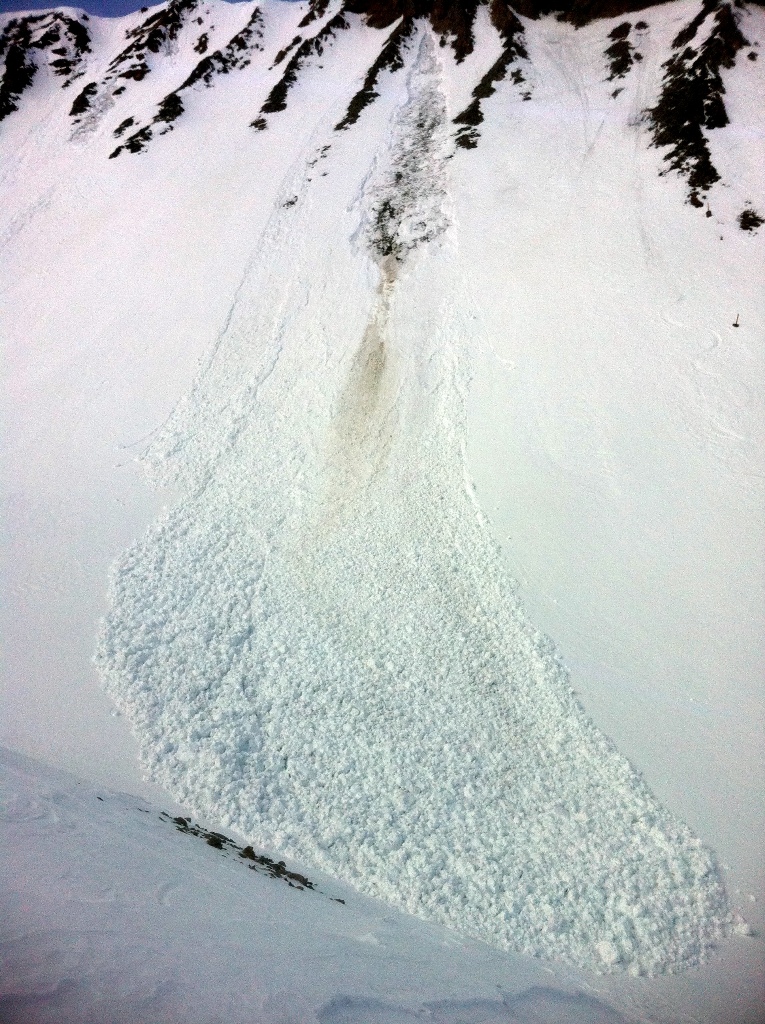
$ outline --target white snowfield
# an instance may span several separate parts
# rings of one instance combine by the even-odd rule
[[[710,216],[684,203],[685,185],[649,146],[641,112],[655,102],[670,41],[700,8],[691,1],[643,11],[639,60],[614,90],[602,54],[618,18],[577,30],[551,19],[525,23],[524,92],[509,77],[484,104],[476,150],[455,149],[453,120],[500,49],[486,10],[480,11],[475,52],[459,65],[422,21],[402,48],[403,68],[380,74],[376,98],[347,131],[334,130],[386,36],[355,21],[296,78],[284,111],[267,114],[265,131],[248,127],[281,73],[272,56],[292,40],[306,4],[262,3],[260,51],[205,92],[185,91],[183,116],[143,152],[108,158],[126,112],[143,125],[194,64],[183,41],[133,88],[128,111],[114,90],[73,130],[58,86],[42,80],[2,126],[4,297],[10,390],[4,475],[11,500],[3,741],[113,786],[141,787],[121,719],[111,719],[88,658],[134,733],[152,794],[324,875],[429,923],[394,914],[396,956],[406,958],[424,935],[460,934],[465,961],[438,965],[401,1000],[370,961],[377,996],[357,988],[365,966],[342,975],[345,988],[303,986],[273,958],[259,976],[261,1020],[546,1020],[762,1020],[762,786],[763,440],[763,236],[738,228],[739,210],[762,203],[762,113],[750,106],[763,61],[742,60],[724,77],[730,125],[708,135],[722,179],[709,193]],[[53,842],[57,796],[38,797],[46,775],[8,754],[9,803],[42,800],[41,816],[11,814],[9,944],[14,973],[2,993],[13,1019],[85,1020],[100,1012],[91,983],[24,967],[37,928],[45,949],[65,948],[58,929],[80,897],[47,884],[27,926],[20,911],[40,869],[27,847]],[[154,885],[141,884],[140,825],[129,800],[110,796],[110,817],[91,819],[102,843],[128,844],[138,908],[153,907]],[[146,1012],[214,1019],[163,981],[191,918],[175,906]],[[282,951],[322,947],[301,934],[298,896],[318,923],[341,911],[314,892],[286,895]],[[195,869],[231,901],[241,865],[202,848]],[[76,863],[89,813],[70,780],[62,797],[77,828],[61,855]],[[249,21],[254,5],[204,4],[222,39]],[[763,11],[744,7],[739,23],[754,52],[763,36]],[[95,23],[103,74],[122,23]],[[137,454],[170,503],[162,515],[133,467]],[[77,887],[92,873],[116,882],[102,851],[76,868]],[[97,1019],[136,1020],[129,990]],[[109,937],[104,963],[131,941],[132,927]],[[514,994],[489,1005],[493,971]],[[246,922],[233,945],[267,941]],[[332,925],[324,942],[334,958],[345,955]],[[156,912],[143,910],[139,931],[157,932]],[[354,919],[383,911],[358,896]],[[437,977],[456,985],[438,1010]],[[221,964],[213,992],[237,983]],[[108,609],[103,602],[107,565],[114,560]],[[540,957],[556,983],[539,987]],[[227,915],[211,913],[216,936]]]

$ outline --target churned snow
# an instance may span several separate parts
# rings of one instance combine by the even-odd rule
[[[739,915],[761,928],[762,748],[762,402],[753,383],[762,369],[762,236],[739,232],[736,213],[761,195],[761,127],[745,83],[762,75],[762,59],[725,76],[731,124],[709,140],[725,179],[711,194],[712,217],[683,205],[684,189],[648,147],[639,114],[655,99],[667,42],[699,9],[691,1],[646,11],[641,53],[615,98],[602,51],[613,21],[577,30],[549,19],[527,26],[529,102],[507,81],[484,104],[478,149],[454,152],[451,118],[466,105],[484,50],[459,65],[419,26],[400,72],[380,75],[377,98],[348,132],[333,132],[385,35],[353,26],[305,70],[263,133],[247,127],[281,72],[268,61],[294,37],[300,6],[264,2],[264,55],[204,93],[184,92],[187,113],[143,154],[110,160],[114,128],[127,112],[143,124],[190,72],[181,49],[71,141],[70,104],[41,74],[27,112],[3,122],[5,310],[10,385],[3,473],[10,498],[3,741],[135,788],[128,734],[96,688],[90,663],[109,561],[118,557],[96,659],[108,692],[132,725],[150,778],[184,806],[275,855],[285,855],[422,920],[379,910],[410,930],[395,962],[412,999],[393,999],[394,978],[371,990],[369,960],[320,995],[278,968],[297,947],[324,971],[382,933],[360,921],[352,948],[325,925],[340,907],[315,898],[316,948],[299,947],[305,905],[270,904],[260,1018],[382,1021],[436,1018],[438,991],[467,991],[480,960],[540,986],[534,963],[654,1020],[758,1021],[764,948]],[[160,863],[145,860],[124,800],[95,857],[83,854],[98,819],[61,781],[11,759],[3,767],[12,796],[43,807],[6,832],[7,927],[14,964],[12,999],[49,998],[50,1019],[70,1019],[89,986],[67,990],[97,946],[81,941],[69,961],[73,928],[114,927],[110,899],[87,911],[87,877],[114,878],[105,851],[130,836],[126,888],[142,907],[172,903],[145,881]],[[102,944],[124,968],[115,1018],[129,1020],[143,984],[176,1009],[212,951],[184,960],[193,921],[178,902],[163,929],[153,910],[144,920],[172,983],[148,970],[133,931]],[[200,861],[184,893],[221,940],[219,998],[238,985],[223,963],[244,964],[249,924],[224,937],[248,872],[225,858],[221,915],[198,891],[219,869]],[[440,1010],[444,1020],[620,1019],[613,1010],[555,992]],[[421,997],[413,979],[441,961],[421,939],[446,925],[460,949]],[[209,5],[220,45],[247,22],[253,5]],[[172,506],[145,532],[161,501],[143,490],[131,460],[138,452]],[[93,20],[97,64],[125,26]],[[56,979],[31,952],[47,928],[44,948],[70,965]],[[489,67],[498,43],[484,17],[478,28]],[[746,36],[761,39],[762,12],[744,11]],[[58,849],[66,870],[45,881],[49,853]]]
[[[205,375],[149,453],[159,474],[168,456],[178,459],[188,495],[121,561],[97,657],[109,691],[134,725],[149,772],[181,801],[411,912],[508,949],[571,961],[582,967],[653,975],[697,964],[733,925],[711,852],[655,799],[641,778],[585,715],[550,642],[533,630],[513,595],[513,584],[464,482],[465,341],[471,301],[453,246],[423,248],[443,235],[452,217],[446,189],[445,100],[436,48],[426,32],[415,47],[404,99],[348,213],[356,249],[313,211],[326,201],[318,187],[308,196],[305,177],[289,187]],[[330,178],[340,155],[321,158]]]

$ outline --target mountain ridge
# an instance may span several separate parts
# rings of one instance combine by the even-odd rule
[[[122,45],[97,78],[88,76],[94,60],[91,18],[85,11],[76,16],[59,10],[7,17],[0,33],[0,57],[4,62],[0,86],[0,121],[17,112],[45,67],[63,91],[79,85],[68,110],[74,139],[92,132],[118,100],[123,114],[110,131],[118,144],[108,156],[140,153],[158,136],[170,133],[185,110],[184,99],[191,89],[212,88],[218,76],[242,70],[256,58],[268,59],[269,42],[264,39],[264,10],[274,5],[232,5],[247,16],[237,29],[224,37],[214,32],[214,8],[198,0],[169,0],[150,12],[143,8],[136,23],[129,17]],[[293,88],[304,73],[320,62],[350,28],[382,35],[378,51],[335,128],[348,131],[378,95],[380,75],[401,72],[417,24],[429,24],[441,47],[449,49],[457,66],[474,53],[477,17],[487,15],[502,51],[473,85],[468,104],[452,116],[455,146],[471,150],[479,144],[486,102],[506,79],[522,101],[532,100],[527,35],[541,19],[553,17],[578,27],[643,11],[647,13],[634,24],[627,20],[604,33],[603,58],[608,81],[622,81],[641,58],[640,37],[649,27],[645,19],[658,5],[640,0],[577,0],[555,4],[525,0],[511,5],[505,0],[471,0],[466,5],[447,0],[314,0],[294,7],[297,34],[271,58],[270,70],[284,67],[250,123],[253,130],[266,131],[271,117],[285,111]],[[750,7],[741,0],[705,0],[674,38],[663,65],[664,74],[657,96],[644,107],[639,117],[654,146],[663,152],[666,173],[675,172],[687,181],[686,201],[699,208],[706,208],[711,187],[721,179],[709,151],[709,132],[727,125],[724,78],[745,52],[750,61],[759,57],[739,25]],[[187,67],[176,86],[157,100],[149,117],[124,108],[132,89],[179,52]],[[759,226],[760,212],[742,210],[741,228],[754,231]]]

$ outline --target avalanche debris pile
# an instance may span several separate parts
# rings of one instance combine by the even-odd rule
[[[717,941],[736,928],[711,852],[657,801],[640,776],[584,714],[551,643],[529,624],[465,481],[463,398],[467,373],[460,340],[470,299],[449,239],[454,220],[449,194],[449,125],[441,56],[423,24],[400,57],[408,86],[357,190],[355,244],[318,229],[304,188],[289,182],[208,368],[148,454],[159,476],[180,475],[187,496],[124,557],[114,577],[112,610],[102,632],[97,660],[111,695],[131,719],[151,774],[186,802],[262,843],[330,871],[369,894],[503,948],[566,960],[589,969],[648,975],[678,971],[705,960]],[[376,269],[377,290],[358,284],[358,260]]]

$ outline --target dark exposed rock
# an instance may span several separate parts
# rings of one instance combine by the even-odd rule
[[[98,87],[96,82],[91,82],[85,86],[75,99],[70,110],[70,116],[77,116],[85,112],[90,107],[90,103],[92,98],[96,92]]]
[[[115,137],[119,137],[124,134],[125,131],[136,123],[134,117],[130,116],[121,122],[119,126],[114,130],[113,134]]]
[[[559,19],[567,21],[579,28],[596,20],[620,17],[658,5],[667,0],[565,0],[553,6],[552,11],[558,14]]]
[[[172,92],[165,97],[159,105],[158,112],[154,118],[154,122],[164,122],[169,124],[178,118],[182,114],[184,109],[183,104],[177,92]]]
[[[721,68],[733,68],[738,51],[749,44],[739,29],[737,17],[730,3],[708,0],[702,9],[703,18],[699,22],[698,16],[674,39],[682,47],[663,65],[665,72],[660,95],[656,105],[645,112],[653,145],[658,148],[670,147],[664,158],[670,169],[684,176],[689,184],[688,202],[697,207],[703,207],[702,196],[721,178],[713,164],[705,132],[728,125],[728,116],[723,100],[725,89],[721,75]],[[700,26],[714,12],[714,23],[706,39],[697,50],[687,45],[684,40],[692,40]]]
[[[124,150],[134,154],[142,152],[151,140],[153,136],[153,130],[151,125],[147,125],[129,137],[124,144],[120,145],[109,155],[109,159],[116,158]]]
[[[454,52],[458,64],[473,51],[475,42],[473,28],[477,10],[480,5],[479,0],[434,0],[430,14],[430,20],[434,30],[439,35],[442,46],[450,44]]]
[[[364,14],[370,27],[385,28],[401,17],[428,18],[436,31],[444,38],[452,37],[455,53],[462,52],[463,56],[472,50],[472,28],[475,12],[480,3],[469,0],[465,4],[454,0],[348,0],[344,8],[350,13]],[[502,0],[502,6],[516,14],[533,19],[552,14],[579,27],[599,18],[615,18],[657,5],[666,0],[518,0],[510,5]]]
[[[496,1],[491,6],[492,20],[498,28],[504,41],[504,47],[501,55],[481,79],[473,91],[471,103],[453,119],[459,128],[456,138],[457,145],[466,149],[476,148],[480,135],[477,128],[483,121],[482,101],[494,94],[496,87],[506,76],[511,66],[520,59],[527,59],[528,54],[524,44],[524,32],[522,23],[504,4]],[[521,85],[525,80],[522,72],[520,68],[514,71],[512,78],[516,85]],[[524,98],[531,94],[524,93]]]
[[[428,15],[431,4],[426,0],[347,0],[344,9],[350,13],[364,15],[366,23],[371,28],[382,29],[390,27],[395,21],[402,17],[413,18],[424,17]]]
[[[119,73],[119,77],[130,80],[141,81],[150,71],[148,64],[142,60],[134,63],[123,71]]]
[[[130,43],[110,62],[105,79],[107,81],[116,74],[124,78],[140,80],[150,72],[150,68],[145,58],[147,51],[156,54],[177,38],[187,18],[199,6],[199,0],[170,0],[167,4],[156,11],[134,28],[127,31],[126,36]]]
[[[738,223],[741,229],[748,232],[754,232],[765,222],[765,218],[761,217],[752,207],[747,207],[741,213],[738,218]]]
[[[167,50],[176,39],[194,11],[198,8],[200,0],[170,0],[167,4],[155,11],[137,25],[126,32],[127,45],[111,61],[104,76],[98,84],[97,93],[106,93],[101,107],[108,106],[112,97],[125,92],[124,85],[115,89],[112,84],[115,79],[130,81],[143,81],[153,69],[148,56]],[[132,137],[109,156],[117,156],[124,149],[130,152],[140,152],[154,134],[147,125],[139,138]],[[168,116],[173,104],[170,99],[171,106],[158,114],[155,120],[169,122],[176,118]],[[204,33],[197,41],[197,48],[206,37]],[[82,116],[75,115],[75,123]]]
[[[673,49],[679,49],[686,46],[694,39],[699,28],[710,14],[713,12],[718,5],[718,0],[705,0],[699,11],[689,23],[676,35],[671,44]]]
[[[0,34],[0,58],[4,58],[0,86],[0,120],[17,110],[21,96],[32,84],[47,50],[49,54],[47,63],[52,73],[65,79],[61,86],[65,88],[83,73],[80,69],[85,55],[90,52],[90,36],[86,27],[78,20],[58,11],[54,11],[10,19]]]
[[[620,39],[605,50],[605,55],[608,59],[609,65],[609,74],[606,81],[612,81],[617,78],[624,78],[632,66],[634,49],[627,39]]]
[[[310,0],[309,11],[300,22],[298,27],[303,28],[308,26],[314,21],[323,17],[326,12],[329,5],[329,0]]]
[[[208,846],[218,850],[236,852],[241,859],[250,861],[249,868],[287,882],[292,888],[316,890],[316,885],[303,874],[288,870],[284,861],[275,861],[264,855],[257,854],[251,845],[241,847],[226,835],[205,828],[198,824],[192,824],[191,818],[181,816],[171,817],[165,812],[161,812],[160,819],[174,824],[178,832],[203,839]],[[333,898],[335,902],[344,903],[343,899]]]
[[[290,59],[280,80],[272,89],[260,110],[260,115],[275,113],[286,109],[288,93],[297,80],[300,71],[312,56],[321,56],[339,31],[349,29],[349,23],[344,13],[341,11],[328,21],[317,34],[303,41]],[[251,126],[256,127],[255,121]]]
[[[630,22],[623,22],[612,30],[609,34],[609,38],[614,42],[604,51],[609,64],[609,74],[606,80],[610,81],[625,77],[635,62],[641,61],[643,57],[630,42],[629,37],[632,27]]]
[[[336,126],[336,130],[344,130],[356,123],[362,111],[378,97],[376,89],[380,74],[384,71],[395,71],[401,69],[404,64],[402,49],[413,34],[415,26],[414,19],[404,18],[388,37],[380,53],[368,72],[362,87],[353,97],[343,118]]]
[[[492,23],[499,33],[504,42],[508,42],[518,34],[518,27],[520,23],[513,7],[507,0],[491,0],[489,7],[490,19]]]
[[[245,26],[229,40],[225,47],[216,50],[201,60],[181,85],[163,98],[151,122],[128,137],[125,142],[110,154],[110,158],[118,156],[123,151],[134,153],[142,152],[155,135],[153,125],[165,124],[159,134],[172,130],[173,122],[183,114],[184,108],[181,93],[200,83],[209,87],[217,74],[228,74],[231,70],[244,68],[250,64],[253,52],[262,49],[261,41],[263,20],[261,11],[256,6]]]
[[[302,40],[302,36],[296,35],[288,45],[280,50],[278,52],[273,62],[272,67],[278,66],[285,58]]]
[[[632,27],[630,22],[624,22],[612,29],[612,30],[609,34],[609,39],[616,41],[626,39],[629,35]]]
[[[137,41],[139,45],[144,45],[151,52],[157,54],[168,41],[173,41],[178,35],[185,21],[185,16],[197,8],[199,0],[171,0],[166,6],[153,14],[140,26],[127,34]]]
[[[226,46],[215,51],[201,61],[175,92],[179,93],[200,82],[209,86],[214,76],[218,74],[227,74],[231,71],[247,67],[251,62],[253,52],[261,49],[263,18],[259,8],[256,7],[246,25],[230,39]]]
[[[23,92],[31,85],[37,70],[37,66],[28,53],[28,49],[17,43],[11,43],[7,50],[3,77],[0,86],[0,121],[18,109],[18,102]]]
[[[389,27],[399,18],[409,19],[428,18],[442,45],[450,44],[459,63],[472,51],[474,46],[473,28],[477,9],[486,0],[386,0],[349,0],[345,5],[346,12],[364,15],[366,23],[371,27],[381,29]]]

